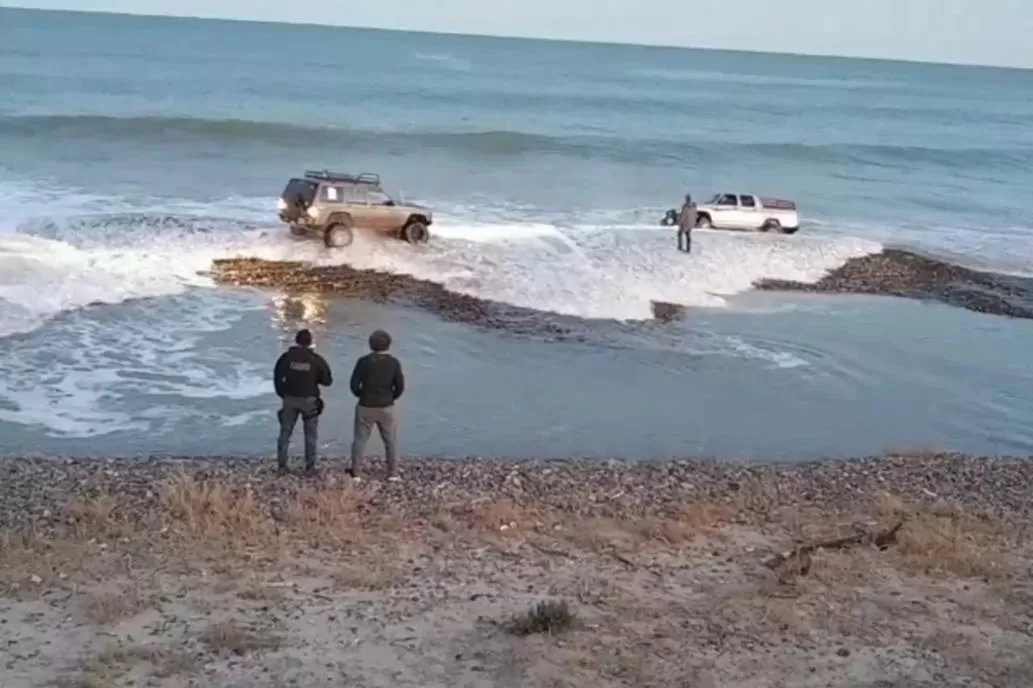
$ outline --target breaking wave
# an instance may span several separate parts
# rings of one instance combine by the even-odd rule
[[[350,150],[383,153],[402,152],[418,148],[445,151],[466,156],[499,157],[558,155],[593,159],[674,161],[704,157],[709,160],[740,160],[752,157],[770,161],[821,162],[886,165],[919,164],[957,168],[973,165],[996,169],[1025,169],[1033,152],[1033,148],[1022,144],[1010,148],[983,146],[934,147],[879,144],[756,142],[643,138],[633,139],[603,135],[552,136],[511,130],[461,130],[397,131],[356,128],[324,127],[268,121],[147,116],[139,117],[115,117],[99,115],[25,115],[0,117],[0,136],[23,140],[61,138],[95,140],[112,140],[166,145],[198,140],[213,144],[258,142],[296,148],[308,145],[346,145]]]

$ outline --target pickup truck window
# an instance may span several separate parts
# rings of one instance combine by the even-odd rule
[[[718,202],[718,205],[724,205],[735,206],[737,205],[736,196],[732,194],[725,194],[721,196]]]
[[[756,206],[753,196],[745,195],[741,195],[740,198],[741,206],[749,208],[755,208]]]

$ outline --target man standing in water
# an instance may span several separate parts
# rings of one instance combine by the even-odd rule
[[[274,367],[274,384],[276,393],[282,400],[282,409],[278,412],[280,427],[277,449],[278,468],[281,475],[288,472],[288,448],[298,417],[303,419],[306,473],[312,475],[315,471],[318,435],[318,418],[323,410],[323,402],[320,395],[320,386],[329,386],[333,383],[331,369],[326,360],[313,350],[312,336],[308,328],[297,331],[294,345],[280,356]]]
[[[691,231],[695,227],[697,220],[697,207],[690,194],[686,194],[684,202],[678,214],[678,228],[677,237],[679,250],[687,252],[691,252]],[[683,237],[684,239],[684,249],[683,246]]]
[[[392,342],[390,335],[381,329],[370,334],[369,341],[370,353],[358,358],[350,380],[350,389],[358,400],[355,410],[353,443],[351,450],[351,467],[348,473],[356,481],[366,446],[375,424],[384,444],[387,467],[387,480],[391,482],[401,481],[397,471],[397,421],[393,404],[405,391],[405,381],[400,362],[388,352]]]

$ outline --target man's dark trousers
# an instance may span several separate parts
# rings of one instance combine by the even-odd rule
[[[297,397],[285,396],[283,400],[282,408],[279,412],[280,430],[278,441],[278,465],[281,470],[286,470],[288,463],[288,451],[290,442],[298,417],[301,416],[303,423],[306,469],[314,469],[318,443],[318,420],[321,402],[318,397]]]

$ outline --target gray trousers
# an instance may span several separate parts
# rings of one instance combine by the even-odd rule
[[[691,252],[691,242],[692,238],[691,233],[691,228],[680,227],[677,234],[678,244],[678,249],[687,252]],[[684,245],[683,242],[683,237],[684,239]]]
[[[286,468],[288,460],[288,451],[291,438],[299,416],[302,416],[303,423],[306,467],[314,467],[317,452],[318,432],[317,397],[284,397],[282,407],[278,413],[280,430],[277,447],[278,466]]]
[[[395,475],[397,468],[397,426],[394,407],[379,408],[365,407],[357,404],[355,410],[353,437],[351,452],[351,469],[354,473],[358,473],[364,454],[366,445],[372,433],[373,427],[376,426],[384,444],[388,475]]]

